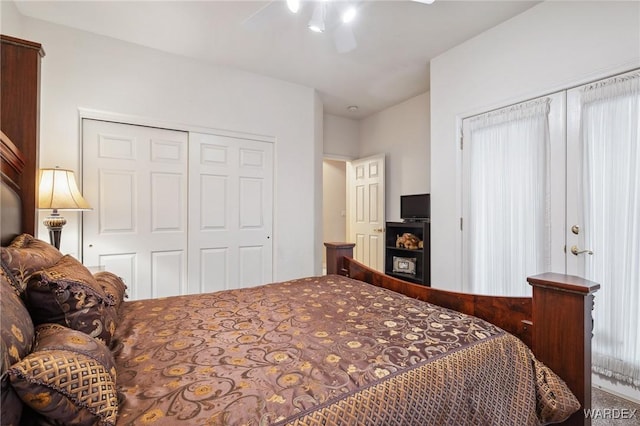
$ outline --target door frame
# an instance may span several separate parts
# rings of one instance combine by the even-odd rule
[[[336,155],[324,155],[322,159],[323,167],[323,215],[322,219],[323,223],[323,237],[321,241],[318,241],[322,254],[322,262],[323,274],[326,270],[326,251],[324,246],[324,242],[329,242],[326,237],[327,233],[325,212],[324,209],[325,205],[324,201],[324,197],[327,192],[334,190],[334,185],[340,185],[345,190],[344,205],[344,214],[343,218],[345,231],[339,241],[348,241],[348,220],[347,215],[348,197],[347,174],[347,163],[353,160],[349,157]],[[344,164],[345,175],[343,180],[332,185],[326,185],[324,174],[324,165],[326,161],[339,162]]]

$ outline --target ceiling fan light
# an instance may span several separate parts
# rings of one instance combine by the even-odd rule
[[[300,8],[300,0],[287,0],[287,5],[289,10],[294,14],[298,12]]]
[[[312,16],[308,24],[308,27],[311,31],[320,33],[325,31],[325,5],[321,3],[321,4],[316,5]]]
[[[350,6],[343,12],[342,17],[342,22],[346,24],[352,22],[355,18],[357,14],[357,10],[354,6]]]

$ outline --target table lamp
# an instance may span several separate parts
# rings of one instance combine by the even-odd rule
[[[74,173],[72,170],[57,168],[40,169],[39,189],[38,196],[38,209],[51,209],[54,211],[43,222],[49,231],[50,243],[58,249],[60,248],[60,243],[62,228],[66,223],[66,219],[59,214],[58,210],[80,211],[91,210],[89,203],[83,198],[77,186]]]

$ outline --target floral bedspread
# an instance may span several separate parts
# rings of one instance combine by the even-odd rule
[[[118,424],[191,425],[390,425],[539,424],[563,419],[579,408],[578,402],[559,378],[535,359],[523,343],[490,323],[341,276],[324,276],[207,294],[125,302],[116,333],[117,384],[124,398],[119,407]]]

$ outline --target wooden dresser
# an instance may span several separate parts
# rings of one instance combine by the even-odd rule
[[[24,172],[15,183],[23,190],[22,205],[22,229],[26,232],[34,234],[36,227],[36,201],[37,179],[39,163],[38,158],[39,145],[40,63],[44,53],[41,44],[4,35],[0,35],[1,42],[0,53],[1,70],[0,75],[0,129],[15,145],[24,155]],[[3,165],[3,173],[8,174],[5,170]]]

